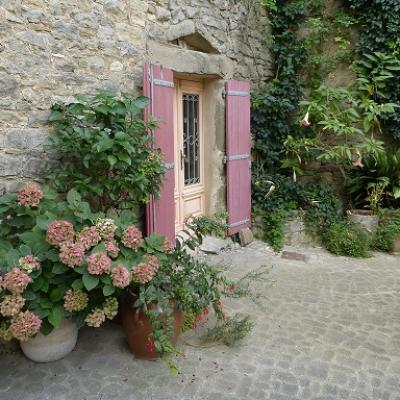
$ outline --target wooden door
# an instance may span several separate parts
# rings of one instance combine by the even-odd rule
[[[203,130],[203,82],[191,80],[175,80],[175,150],[175,190],[174,194],[175,204],[175,233],[183,229],[186,218],[204,214],[204,171]]]

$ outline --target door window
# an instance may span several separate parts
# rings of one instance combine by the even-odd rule
[[[183,150],[184,172],[184,182],[185,186],[193,185],[200,183],[200,142],[199,111],[199,94],[194,94],[184,93],[182,100],[183,128]]]

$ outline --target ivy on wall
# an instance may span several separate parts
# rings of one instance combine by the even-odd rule
[[[274,78],[262,93],[255,94],[253,98],[252,126],[254,141],[254,148],[256,160],[255,168],[261,171],[266,170],[273,172],[279,170],[279,161],[284,151],[284,142],[289,134],[293,134],[292,116],[296,111],[303,94],[303,86],[299,77],[302,66],[307,58],[303,41],[298,37],[297,32],[305,17],[305,9],[304,2],[293,0],[263,0],[265,6],[269,8],[272,40],[272,51],[274,59]]]
[[[394,60],[400,60],[400,0],[347,0],[348,4],[353,12],[359,24],[359,39],[356,48],[360,56],[377,52],[383,53]],[[392,70],[393,77],[387,80],[385,89],[376,99],[378,103],[383,103],[388,102],[395,103],[400,105],[400,71]],[[383,128],[385,132],[390,134],[396,139],[400,140],[400,108],[397,108],[395,112],[387,116],[383,120]],[[376,65],[371,65],[370,71],[372,72]]]

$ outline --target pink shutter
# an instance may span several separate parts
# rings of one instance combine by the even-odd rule
[[[145,111],[146,118],[150,115],[158,121],[158,126],[154,132],[155,146],[161,149],[164,156],[165,165],[168,169],[165,175],[163,185],[161,189],[159,199],[152,198],[146,208],[146,216],[147,234],[156,233],[165,236],[174,242],[175,238],[175,216],[174,193],[174,134],[173,111],[174,91],[173,74],[172,70],[164,68],[160,65],[153,65],[145,62],[144,69],[144,76],[143,87],[144,95],[150,98],[150,105]]]
[[[251,227],[251,177],[250,160],[251,148],[250,125],[250,86],[249,82],[243,81],[228,81],[225,88],[226,100],[226,150],[227,178],[227,200],[228,222],[229,227],[228,234],[232,235],[247,227]]]

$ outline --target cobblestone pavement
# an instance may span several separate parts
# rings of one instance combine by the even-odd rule
[[[194,346],[187,338],[181,344],[187,354],[187,359],[180,361],[181,374],[172,375],[163,363],[135,360],[128,351],[119,325],[109,325],[97,330],[81,330],[77,348],[63,360],[49,364],[34,364],[19,354],[10,354],[0,359],[0,400],[66,399],[70,400],[97,399],[183,400],[268,399],[290,400],[303,399],[400,400],[400,316],[399,301],[400,279],[400,257],[378,254],[364,261],[332,256],[320,249],[300,250],[310,256],[308,262],[285,260],[272,253],[257,241],[247,248],[231,250],[208,258],[217,262],[222,260],[227,263],[232,274],[238,276],[263,264],[273,267],[270,275],[274,282],[273,286],[265,285],[262,289],[266,297],[262,299],[262,307],[257,307],[246,299],[229,303],[230,311],[250,312],[255,322],[255,328],[241,346],[233,348],[221,346],[202,348]]]

